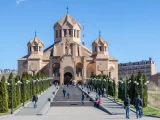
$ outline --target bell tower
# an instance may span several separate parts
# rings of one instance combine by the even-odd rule
[[[54,43],[56,43],[66,39],[67,35],[68,32],[70,39],[71,37],[71,40],[81,43],[81,39],[80,41],[81,35],[81,26],[73,17],[68,14],[68,9],[69,9],[67,6],[67,11],[66,15],[59,20],[59,21],[54,24]]]

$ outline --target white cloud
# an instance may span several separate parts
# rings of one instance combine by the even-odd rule
[[[16,6],[20,5],[21,3],[27,1],[25,0],[16,0]]]

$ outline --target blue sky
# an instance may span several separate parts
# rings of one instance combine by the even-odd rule
[[[106,39],[109,44],[109,54],[113,56],[119,60],[119,62],[127,62],[131,61],[148,60],[150,56],[156,62],[157,66],[157,71],[160,71],[160,55],[159,57],[160,45],[160,0],[91,0],[27,0],[18,0],[16,3],[16,0],[1,0],[0,3],[0,65],[0,69],[7,68],[17,68],[17,60],[23,56],[27,54],[27,42],[34,37],[34,31],[37,30],[37,36],[45,43],[45,48],[52,44],[53,44],[53,24],[66,14],[66,7],[69,6],[69,14],[82,24],[84,19],[85,29],[85,40],[86,46],[91,49],[91,45],[92,41],[96,39],[98,35],[99,30],[101,30],[101,34],[104,39]]]

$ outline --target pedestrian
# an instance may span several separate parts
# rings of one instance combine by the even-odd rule
[[[81,101],[83,106],[84,106],[84,99],[85,97],[83,92],[82,95]]]
[[[63,93],[65,99],[66,94],[66,90],[64,89],[63,88]]]
[[[101,94],[102,92],[102,99],[104,96],[104,89],[102,88]]]
[[[70,95],[69,90],[67,94],[67,95],[69,99]]]
[[[35,109],[37,107],[37,103],[38,99],[37,95],[33,95],[32,101],[34,106]]]
[[[98,91],[99,99],[101,95],[101,90]]]
[[[100,97],[97,102],[97,108],[99,108],[99,105],[102,104],[102,101]]]
[[[142,102],[142,98],[141,100],[140,95],[138,95],[136,99],[135,97],[134,104],[134,105],[136,109],[136,115],[137,119],[140,118],[142,118],[142,104],[143,106]]]
[[[88,94],[90,94],[90,90],[88,86],[87,90]]]
[[[69,85],[69,83],[67,83],[67,88]]]
[[[96,101],[97,101],[99,97],[98,96],[98,92],[96,92]]]
[[[130,99],[128,94],[124,101],[124,107],[126,111],[126,118],[128,118],[129,120],[130,114],[130,102],[131,100]]]

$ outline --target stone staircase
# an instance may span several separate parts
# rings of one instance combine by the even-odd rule
[[[81,99],[82,95],[82,91],[78,88],[75,86],[73,86],[69,85],[69,87],[65,86],[64,87],[67,92],[66,93],[69,91],[70,94],[70,98],[67,97],[67,95],[64,99],[63,92],[63,88],[60,87],[60,88],[57,93],[55,97],[51,103],[51,107],[56,106],[82,106]],[[84,106],[93,106],[93,102],[89,100],[91,99],[85,95]]]

